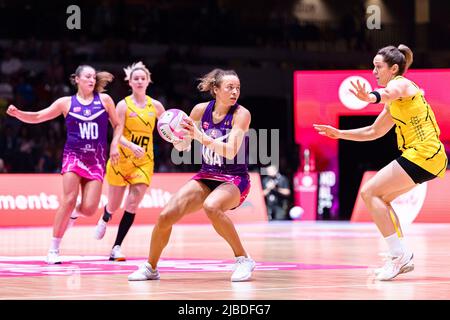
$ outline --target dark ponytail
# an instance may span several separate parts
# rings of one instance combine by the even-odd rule
[[[211,95],[215,98],[214,88],[219,87],[222,82],[223,77],[227,75],[230,75],[238,77],[237,73],[233,70],[224,70],[216,68],[199,79],[201,81],[197,87],[199,91],[204,92],[205,92],[209,91]]]
[[[404,75],[412,63],[413,61],[413,54],[410,48],[405,45],[401,44],[398,47],[390,46],[385,47],[379,50],[376,54],[383,56],[383,60],[387,63],[390,68],[397,63],[399,70],[396,75]]]

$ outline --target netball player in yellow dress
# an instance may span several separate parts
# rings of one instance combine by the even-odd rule
[[[407,192],[419,184],[437,177],[442,177],[445,173],[448,161],[443,144],[439,139],[440,131],[432,109],[425,99],[424,94],[415,83],[403,76],[412,62],[413,58],[412,52],[407,46],[402,45],[398,47],[390,46],[380,49],[373,60],[374,68],[373,73],[377,80],[379,86],[384,87],[371,92],[367,91],[364,85],[358,82],[352,83],[353,87],[352,93],[361,100],[371,103],[384,103],[384,108],[372,125],[366,127],[350,130],[340,130],[327,125],[313,125],[320,134],[331,138],[358,141],[374,140],[384,135],[395,125],[396,130],[398,146],[402,152],[401,156],[384,167],[361,188],[361,195],[373,219],[386,241],[389,248],[389,258],[384,266],[376,270],[376,279],[381,280],[391,280],[399,274],[414,270],[413,254],[401,239],[402,233],[399,221],[390,204],[398,196]]]
[[[117,261],[125,261],[125,256],[121,251],[121,245],[133,222],[139,205],[151,181],[154,167],[153,134],[157,119],[165,110],[160,102],[146,95],[146,90],[151,81],[151,74],[142,62],[138,62],[124,69],[126,76],[125,80],[128,81],[133,93],[119,102],[116,108],[119,120],[124,126],[123,134],[119,148],[120,157],[118,164],[114,165],[108,161],[106,171],[106,178],[109,184],[108,201],[103,214],[98,223],[95,230],[95,239],[102,239],[106,231],[107,222],[111,219],[112,214],[119,209],[127,186],[129,187],[127,197],[125,201],[125,210],[119,225],[117,235],[110,256],[110,260]]]

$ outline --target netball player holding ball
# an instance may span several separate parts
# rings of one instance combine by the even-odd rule
[[[183,150],[192,138],[202,143],[202,166],[199,172],[175,193],[161,213],[152,233],[149,256],[147,262],[140,266],[138,270],[128,276],[128,280],[134,281],[159,279],[160,275],[157,269],[157,265],[163,250],[168,243],[173,225],[185,215],[203,209],[217,233],[226,240],[233,252],[236,261],[230,281],[241,281],[250,280],[255,263],[244,248],[232,221],[225,213],[229,210],[235,209],[242,203],[248,195],[250,187],[250,180],[248,172],[248,138],[245,133],[249,130],[251,118],[250,112],[245,108],[237,103],[240,93],[240,80],[236,73],[230,70],[215,69],[203,77],[198,87],[200,91],[209,91],[214,100],[197,104],[192,110],[189,117],[184,117],[181,126],[185,129],[183,140],[173,139],[176,149]]]

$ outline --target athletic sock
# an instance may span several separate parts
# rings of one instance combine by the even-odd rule
[[[104,211],[103,218],[102,216],[103,221],[108,222],[110,222],[108,221],[112,218],[112,214],[107,211],[106,206],[105,205]]]
[[[61,240],[63,239],[61,238],[52,237],[50,246],[50,250],[59,250]]]
[[[383,239],[387,240],[386,241],[389,249],[390,254],[395,257],[401,256],[405,251],[406,253],[406,249],[402,241],[398,236],[397,233],[395,233]]]
[[[132,213],[125,211],[120,222],[117,235],[116,240],[113,246],[119,245],[120,246],[134,221],[135,217],[135,213]]]

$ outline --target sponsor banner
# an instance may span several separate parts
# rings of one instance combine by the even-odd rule
[[[58,174],[0,174],[0,227],[13,226],[52,226],[55,213],[61,204],[63,192],[62,187],[62,176]],[[155,173],[137,212],[135,223],[148,224],[154,224],[163,208],[178,189],[191,179],[194,173]],[[236,223],[267,221],[267,212],[259,174],[250,172],[251,184],[250,194],[238,209],[227,211],[228,216]],[[77,225],[95,225],[108,201],[108,184],[104,182],[98,212],[94,216],[78,219]],[[179,223],[210,223],[203,209],[182,218]],[[118,224],[121,218],[127,193],[126,191],[120,209],[114,214],[111,224]],[[77,200],[81,201],[81,192]]]
[[[450,207],[450,199],[448,196],[448,191],[450,188],[450,170],[448,170],[444,178],[437,178],[419,185],[407,193],[400,196],[393,201],[392,205],[402,225],[405,225],[416,222],[450,223],[450,216],[447,209]],[[373,220],[358,192],[358,196],[356,200],[351,219],[352,222],[367,222]],[[376,173],[375,171],[367,171],[363,176],[360,188]]]

